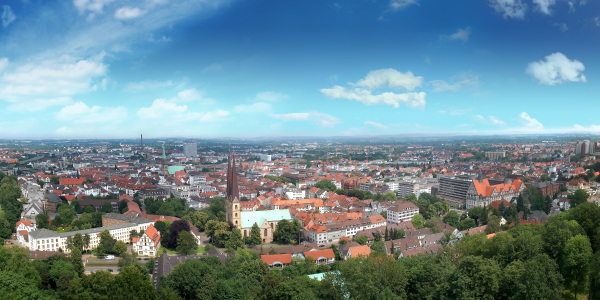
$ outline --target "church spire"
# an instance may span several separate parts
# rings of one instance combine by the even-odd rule
[[[239,193],[237,175],[236,167],[235,162],[235,158],[234,154],[230,154],[228,160],[227,186],[226,192],[227,200],[232,201],[236,198],[239,198]]]

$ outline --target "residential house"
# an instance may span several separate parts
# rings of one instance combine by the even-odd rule
[[[132,241],[133,243],[133,251],[139,255],[152,256],[156,256],[160,247],[160,234],[153,225],[150,225],[143,235],[140,237],[134,237]]]

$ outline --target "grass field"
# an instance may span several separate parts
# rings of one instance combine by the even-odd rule
[[[87,262],[86,264],[85,262],[85,267],[90,267],[103,268],[118,267],[118,263],[116,262]]]

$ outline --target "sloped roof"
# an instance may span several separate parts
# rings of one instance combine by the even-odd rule
[[[292,255],[290,254],[276,254],[274,255],[261,255],[261,260],[270,265],[272,265],[276,263],[286,264],[290,264],[292,261]]]
[[[366,256],[370,255],[371,251],[370,247],[367,245],[360,245],[362,246],[358,246],[350,247],[348,251],[351,256],[351,257],[356,258],[360,256]]]
[[[332,249],[330,248],[326,249],[312,251],[304,252],[305,257],[311,257],[316,260],[321,259],[319,258],[324,258],[328,259],[335,258],[335,255]]]

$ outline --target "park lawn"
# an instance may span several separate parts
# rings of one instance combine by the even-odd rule
[[[88,262],[84,264],[87,267],[95,267],[99,268],[106,267],[118,267],[118,262]]]

